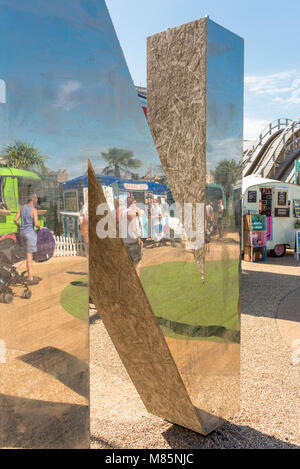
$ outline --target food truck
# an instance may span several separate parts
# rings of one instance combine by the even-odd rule
[[[127,197],[131,196],[136,200],[137,204],[141,204],[148,205],[153,199],[157,199],[159,204],[163,207],[167,200],[167,186],[155,182],[144,180],[139,180],[125,179],[99,174],[97,177],[103,189],[109,208],[114,211],[115,205],[115,198],[118,198],[125,206]],[[64,236],[73,238],[80,239],[81,235],[79,227],[79,218],[82,213],[87,210],[88,198],[88,177],[85,175],[62,183],[63,203],[63,208],[60,212],[60,219],[62,224],[62,228]],[[145,231],[142,237],[148,238],[149,233]]]
[[[36,172],[16,168],[6,167],[0,167],[0,235],[3,235],[13,233],[17,231],[17,227],[14,222],[14,218],[21,206],[28,202],[28,199],[31,194],[35,193],[39,196],[41,193],[41,178]],[[38,208],[38,216],[40,225],[44,227],[44,217],[46,214],[46,210],[42,210]]]
[[[286,248],[295,249],[295,234],[297,221],[300,217],[300,186],[298,185],[285,183],[280,181],[252,176],[243,177],[242,185],[242,211],[243,215],[249,214],[266,215],[266,245],[268,249],[274,257],[281,257],[285,254]],[[242,251],[244,245],[242,240]],[[238,190],[237,186],[234,190]]]

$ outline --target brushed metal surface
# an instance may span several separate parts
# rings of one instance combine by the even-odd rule
[[[173,270],[165,268],[165,277],[169,275],[169,283],[164,279],[163,283],[170,288],[169,294],[177,298],[173,301],[164,294],[160,303],[158,296],[151,294],[150,303],[159,319],[171,352],[193,404],[205,412],[200,424],[206,426],[205,414],[227,419],[239,409],[239,381],[240,341],[238,305],[239,297],[239,225],[235,218],[235,208],[232,202],[233,188],[238,178],[237,163],[242,154],[243,76],[243,44],[240,38],[205,18],[163,32],[150,37],[147,44],[148,60],[148,122],[169,184],[176,202],[203,203],[202,222],[205,226],[206,242],[202,250],[191,250],[187,244],[176,259],[171,254],[163,259],[165,263],[173,263]],[[206,206],[212,201],[212,213]],[[211,213],[214,221],[208,219],[206,213]],[[220,198],[226,211],[221,207]]]

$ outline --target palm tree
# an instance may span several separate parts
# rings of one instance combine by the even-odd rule
[[[241,169],[234,159],[230,160],[222,159],[224,160],[220,160],[214,172],[214,179],[216,183],[222,185],[226,196],[227,205],[229,201],[231,196],[233,186],[241,176]]]
[[[110,148],[105,152],[101,152],[102,157],[109,165],[103,169],[103,174],[109,174],[113,173],[113,175],[117,177],[121,177],[121,171],[127,173],[129,168],[132,169],[138,169],[141,165],[141,161],[133,157],[133,152],[129,150],[125,149],[114,148]]]
[[[12,145],[7,145],[4,150],[4,157],[6,161],[7,166],[15,168],[24,169],[33,169],[37,168],[41,170],[45,170],[45,165],[44,161],[48,158],[40,154],[37,148],[22,141],[17,141]]]

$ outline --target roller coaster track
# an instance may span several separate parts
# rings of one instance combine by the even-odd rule
[[[264,129],[255,143],[244,156],[242,163],[243,175],[246,176],[251,174],[256,176],[281,180],[288,182],[294,182],[294,161],[300,159],[300,118],[295,120],[285,119],[278,119],[272,122]]]
[[[277,136],[284,131],[284,129],[288,127],[291,122],[291,119],[285,118],[280,118],[273,121],[266,126],[260,134],[258,138],[254,144],[245,154],[242,162],[243,176],[247,176],[253,173],[253,172],[272,143]]]

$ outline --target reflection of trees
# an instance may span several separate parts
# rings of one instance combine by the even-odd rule
[[[223,159],[225,160],[220,160],[214,172],[214,178],[216,183],[223,186],[226,198],[227,208],[229,205],[229,203],[232,192],[232,188],[236,183],[241,176],[241,169],[237,163],[234,159],[230,160]]]
[[[17,141],[12,145],[7,145],[4,150],[4,156],[6,163],[9,167],[23,169],[27,170],[36,168],[42,170],[45,168],[45,161],[47,157],[40,154],[39,150],[33,146],[26,143],[22,141]]]
[[[34,171],[40,176],[40,183],[34,186],[29,178],[24,179],[20,177],[18,182],[19,194],[19,202],[23,204],[34,191],[39,195],[39,202],[42,208],[47,210],[46,217],[46,226],[57,234],[60,234],[59,219],[59,212],[62,207],[62,195],[59,183],[61,179],[66,180],[68,176],[66,171],[59,170],[53,171],[46,167],[45,162],[48,158],[40,153],[39,149],[23,141],[17,141],[13,144],[4,147],[3,156],[5,163],[8,167]]]
[[[131,150],[115,148],[110,148],[105,152],[101,152],[102,158],[109,164],[103,169],[103,174],[110,175],[117,177],[121,177],[121,170],[127,175],[129,169],[131,170],[139,168],[141,165],[141,161],[133,157],[133,153]],[[134,177],[138,176],[134,173]]]

